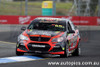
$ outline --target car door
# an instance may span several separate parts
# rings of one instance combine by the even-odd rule
[[[69,50],[72,50],[76,47],[77,43],[78,34],[78,30],[75,29],[75,27],[71,21],[69,21],[68,24],[68,32],[69,32],[67,37],[68,39]],[[73,33],[69,31],[74,31],[74,33]]]

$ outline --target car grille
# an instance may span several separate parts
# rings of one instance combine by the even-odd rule
[[[29,50],[36,51],[48,51],[50,49],[50,45],[49,44],[41,43],[29,43],[28,46]],[[34,47],[31,45],[42,45],[40,46],[45,45],[45,47]]]
[[[30,37],[30,40],[35,41],[49,41],[50,39],[51,38],[41,37]]]

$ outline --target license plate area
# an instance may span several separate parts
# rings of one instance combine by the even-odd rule
[[[44,45],[32,44],[32,47],[35,48],[45,48],[47,46]]]
[[[29,43],[28,46],[29,50],[34,51],[48,51],[49,50],[51,46],[49,44],[43,43]]]

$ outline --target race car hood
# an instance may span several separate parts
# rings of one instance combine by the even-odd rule
[[[38,30],[28,30],[25,32],[29,35],[41,35],[52,36],[50,37],[58,35],[62,33],[63,33],[65,32],[57,31],[50,31]]]

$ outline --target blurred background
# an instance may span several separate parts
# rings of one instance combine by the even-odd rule
[[[99,16],[100,14],[100,8],[99,10],[100,4],[100,0],[51,0],[54,1],[56,8],[55,7],[56,11],[56,14],[53,15],[60,16]],[[50,0],[0,0],[0,15],[28,15],[41,16],[42,14],[42,6],[41,6],[43,1],[52,1]]]

